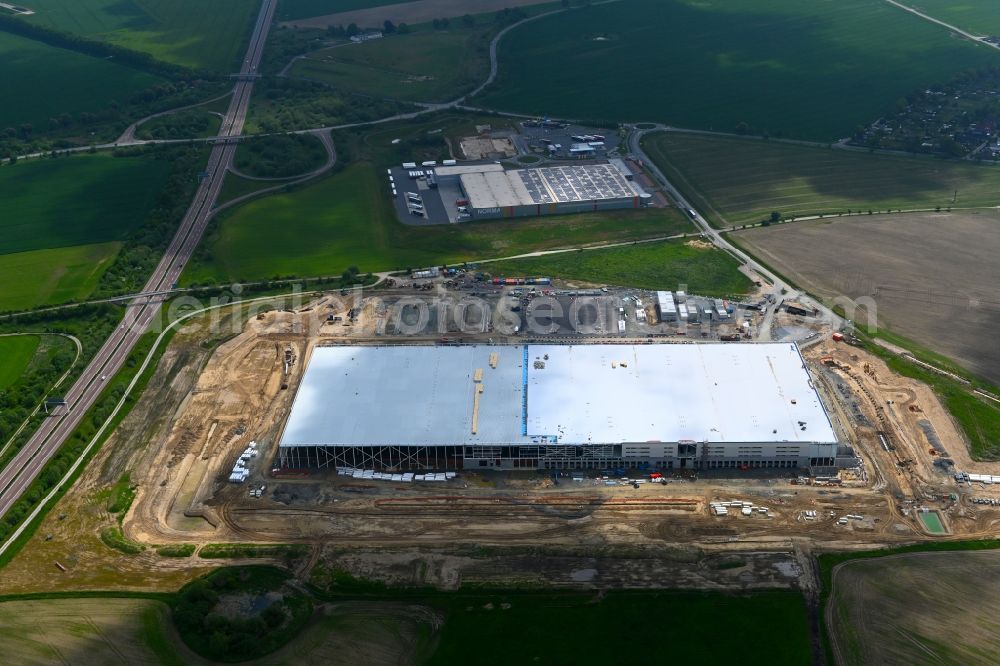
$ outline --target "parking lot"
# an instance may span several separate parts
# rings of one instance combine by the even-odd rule
[[[406,225],[419,226],[438,225],[451,223],[458,220],[451,217],[444,203],[444,192],[430,187],[425,177],[411,177],[411,173],[425,173],[433,169],[420,166],[414,169],[404,169],[399,166],[393,166],[386,175],[388,195],[393,198],[393,203],[400,221]],[[418,196],[420,201],[413,201],[414,204],[419,203],[420,209],[410,204],[408,193]],[[395,185],[396,195],[392,196],[392,185]],[[392,181],[388,181],[388,176],[392,176]]]
[[[431,187],[427,178],[428,172],[433,172],[433,167],[418,166],[404,169],[401,165],[393,165],[385,174],[387,191],[392,198],[398,219],[404,224],[412,226],[440,225],[457,223],[466,220],[454,203],[465,196],[455,180],[435,183],[435,187]],[[571,160],[575,163],[579,161],[569,154],[570,145],[580,142],[573,137],[594,139],[592,143],[603,142],[605,147],[597,149],[589,158],[589,162],[605,160],[609,153],[615,153],[620,146],[620,139],[616,130],[603,130],[575,125],[560,127],[529,126],[520,126],[520,133],[512,133],[511,137],[520,156],[532,155],[544,158],[541,162],[521,163],[520,168],[551,166]],[[462,166],[487,162],[487,161],[461,161]],[[548,146],[560,145],[558,150],[550,151]],[[407,193],[413,194],[420,199],[408,197]]]
[[[514,136],[514,141],[520,154],[534,154],[562,160],[572,159],[569,149],[572,144],[582,142],[572,137],[594,137],[593,142],[604,142],[604,147],[596,149],[593,157],[599,159],[617,151],[621,140],[616,129],[598,129],[576,125],[569,125],[565,127],[534,127],[530,125],[520,127],[520,133]],[[561,146],[553,152],[548,146]]]

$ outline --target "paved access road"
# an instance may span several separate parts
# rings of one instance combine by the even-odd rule
[[[69,408],[61,408],[46,419],[32,437],[0,473],[0,516],[4,515],[30,485],[50,459],[62,445],[96,401],[109,379],[118,372],[136,344],[157,315],[164,296],[139,298],[131,303],[121,324],[103,345],[78,380],[64,396]],[[143,288],[143,292],[162,292],[176,283],[202,237],[236,149],[236,143],[221,139],[211,152],[206,170],[207,175],[200,184],[193,201],[161,261]],[[219,132],[219,137],[236,137],[241,136],[255,79],[278,0],[263,0],[250,42],[230,104]]]

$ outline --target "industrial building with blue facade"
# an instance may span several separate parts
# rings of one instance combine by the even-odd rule
[[[458,184],[464,197],[463,207],[473,219],[507,218],[590,212],[643,207],[651,203],[652,197],[633,181],[624,164],[618,159],[618,163],[566,165],[508,170],[496,163],[439,167],[434,170],[437,183]]]

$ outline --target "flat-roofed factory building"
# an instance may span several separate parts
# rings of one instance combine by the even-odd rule
[[[627,179],[621,170],[610,164],[573,165],[507,170],[496,164],[486,164],[439,168],[435,172],[437,179],[457,178],[463,194],[468,201],[469,214],[474,218],[483,219],[561,214],[641,207],[650,203],[652,197],[635,182]]]
[[[375,469],[597,469],[652,466],[664,469],[828,468],[836,464],[838,440],[796,345],[787,343],[747,344],[364,346],[319,347],[314,350],[279,441],[280,464],[285,467],[338,466]]]

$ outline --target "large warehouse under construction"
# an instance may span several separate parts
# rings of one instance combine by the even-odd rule
[[[282,467],[339,466],[374,469],[597,469],[650,466],[662,469],[818,468],[834,466],[838,448],[837,437],[796,345],[787,343],[751,344],[342,346],[314,348],[280,440],[279,454]]]

